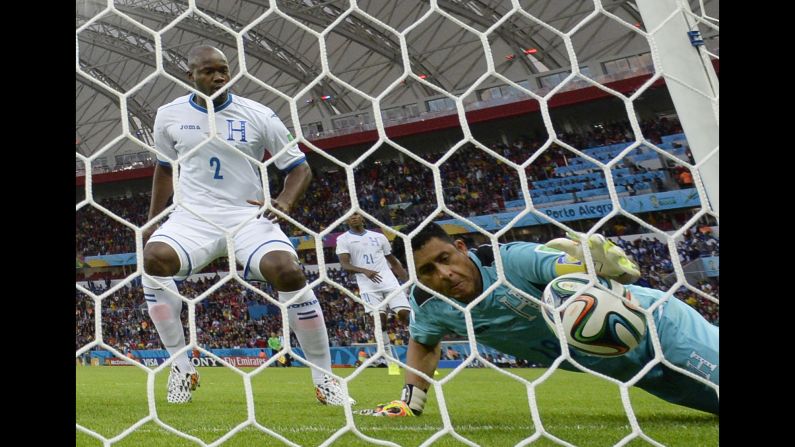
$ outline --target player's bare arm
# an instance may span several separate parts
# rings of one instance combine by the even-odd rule
[[[166,208],[169,199],[173,193],[173,185],[172,180],[173,172],[171,167],[159,164],[157,164],[154,170],[151,199],[147,222],[151,220]],[[156,230],[157,226],[151,226],[143,232],[143,244],[145,245],[152,234]]]
[[[361,273],[367,276],[371,280],[376,283],[380,283],[382,279],[377,271],[375,271],[355,266],[350,262],[350,253],[340,253],[339,257],[342,268],[347,271],[357,273]]]
[[[404,282],[409,281],[409,276],[407,272],[398,259],[392,254],[385,257],[391,269],[395,274],[399,281]]]
[[[424,410],[429,384],[425,379],[406,369],[405,384],[399,400],[379,405],[374,409],[359,410],[359,414],[378,416],[395,417],[420,416]],[[410,337],[407,354],[407,365],[422,372],[428,377],[432,377],[440,359],[441,343],[431,346],[420,343]]]
[[[285,178],[284,187],[281,193],[275,198],[271,200],[271,206],[278,209],[287,215],[292,208],[303,196],[308,188],[312,178],[312,173],[308,163],[302,163],[292,169]],[[279,219],[278,215],[272,211],[267,211],[264,216],[276,224]],[[263,206],[263,202],[249,199],[247,202],[252,205]]]
[[[410,366],[422,372],[429,377],[432,377],[438,365],[441,352],[441,343],[438,343],[434,346],[422,344],[410,337],[407,352],[407,358],[406,363]],[[426,391],[430,384],[420,376],[406,369],[405,384],[414,386]]]

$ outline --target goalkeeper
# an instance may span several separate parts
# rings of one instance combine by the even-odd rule
[[[637,382],[637,386],[669,402],[712,413],[718,414],[718,398],[716,390],[704,381],[719,385],[718,349],[719,329],[708,322],[695,310],[678,299],[672,297],[652,312],[665,361],[685,370],[703,380],[698,380],[658,362]],[[417,279],[431,290],[466,305],[498,280],[492,247],[486,244],[469,251],[463,241],[451,239],[439,225],[431,223],[411,239]],[[477,342],[534,363],[550,363],[560,355],[560,344],[555,334],[549,330],[540,313],[539,305],[500,285],[470,311]],[[507,281],[531,296],[540,297],[546,284],[559,275],[585,271],[583,249],[578,241],[560,238],[543,245],[525,242],[501,244],[499,251]],[[431,378],[439,361],[441,341],[445,334],[467,335],[464,314],[415,285],[412,289],[410,299],[412,309],[407,364]],[[583,366],[623,382],[632,378],[655,356],[650,336],[645,335],[638,347],[619,357],[594,357],[570,349],[571,356]],[[590,237],[590,252],[598,275],[626,283],[635,282],[641,273],[619,248],[600,235]],[[413,416],[422,414],[430,385],[425,378],[407,369],[401,399],[359,413],[380,416]],[[628,288],[646,309],[665,295],[662,291],[632,285]],[[403,239],[396,237],[392,252],[401,259],[404,254]],[[570,362],[560,363],[562,369],[578,371]],[[402,230],[408,234],[417,226]]]

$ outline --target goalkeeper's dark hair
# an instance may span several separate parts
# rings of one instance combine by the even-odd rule
[[[427,225],[417,234],[411,240],[412,252],[417,251],[429,241],[433,238],[437,238],[445,242],[452,244],[454,241],[445,231],[441,226],[432,222]],[[404,239],[398,236],[394,238],[392,245],[392,254],[405,266],[407,266],[405,256]],[[401,229],[402,233],[407,234],[411,232],[419,226],[419,223],[415,223]]]

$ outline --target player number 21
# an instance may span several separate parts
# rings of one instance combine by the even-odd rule
[[[220,175],[221,164],[220,160],[216,157],[212,157],[209,161],[211,167],[215,166],[214,180],[215,179],[224,179],[223,175]]]

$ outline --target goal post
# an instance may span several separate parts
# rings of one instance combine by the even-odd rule
[[[682,126],[684,130],[709,200],[709,204],[717,216],[719,212],[719,152],[718,112],[719,85],[711,60],[703,47],[704,43],[697,24],[715,25],[707,19],[694,15],[686,0],[637,0],[637,4],[647,29],[652,34],[654,45],[651,50],[656,56]]]

